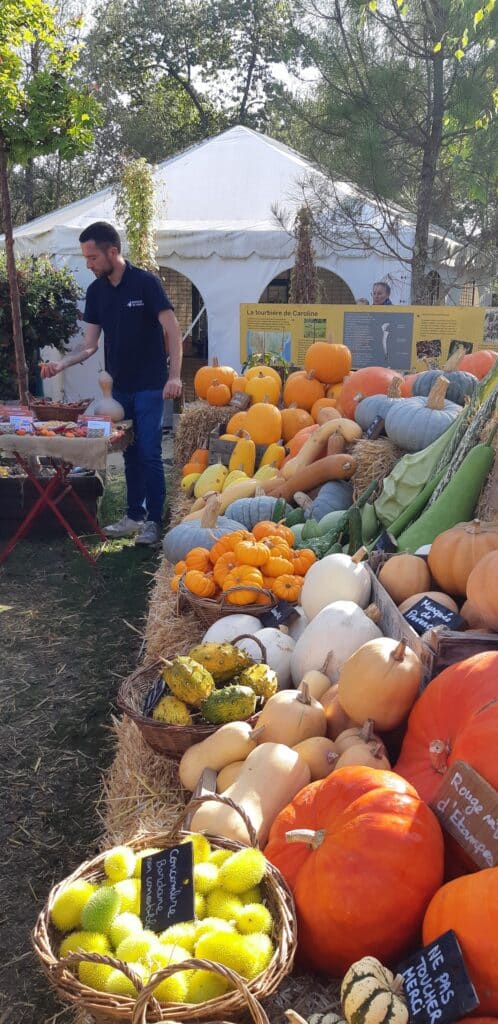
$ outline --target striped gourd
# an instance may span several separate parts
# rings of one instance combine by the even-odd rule
[[[352,965],[344,977],[341,987],[341,1001],[345,1018],[348,1024],[408,1024],[408,1008],[402,995],[403,979],[401,975],[395,976],[374,957],[366,956]]]

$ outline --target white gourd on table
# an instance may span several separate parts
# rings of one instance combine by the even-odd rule
[[[94,408],[94,413],[97,415],[108,416],[114,422],[119,422],[123,420],[125,414],[123,406],[116,400],[112,396],[112,392],[113,380],[110,374],[104,371],[99,374],[98,380],[99,386],[102,392],[102,398],[98,399]]]

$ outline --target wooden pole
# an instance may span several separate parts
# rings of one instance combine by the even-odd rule
[[[0,192],[3,226],[5,237],[6,260],[10,297],[12,321],[12,328],[15,356],[18,387],[20,400],[23,404],[28,405],[28,370],[26,362],[23,338],[20,300],[14,251],[14,245],[8,176],[7,152],[4,139],[0,134]]]

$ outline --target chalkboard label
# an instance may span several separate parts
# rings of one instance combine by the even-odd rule
[[[430,804],[444,828],[458,843],[479,868],[490,868],[498,865],[498,792],[466,762],[456,760],[447,771],[441,785]]]
[[[232,397],[229,403],[228,402],[229,407],[236,408],[237,410],[244,411],[250,406],[251,402],[251,397],[243,392],[236,392]]]
[[[385,428],[385,422],[383,416],[377,415],[371,423],[365,432],[365,437],[370,440],[375,440],[385,433],[384,426]]]
[[[165,692],[166,686],[164,679],[160,676],[148,692],[144,701],[143,711],[145,715],[151,715],[154,709]]]
[[[383,531],[379,537],[373,549],[375,551],[390,553],[397,552],[397,543],[394,537],[386,531]]]
[[[404,979],[404,995],[408,1004],[410,1024],[449,1024],[461,1018],[479,1005],[477,994],[469,976],[455,932],[450,930],[406,960],[397,969]]]
[[[437,626],[444,626],[449,629],[456,630],[460,629],[464,624],[464,619],[459,615],[453,612],[445,606],[434,600],[426,597],[422,598],[405,613],[404,617],[420,636],[428,630]]]
[[[264,627],[272,627],[277,628],[285,623],[296,614],[296,609],[294,605],[285,601],[279,601],[271,610],[260,615],[259,618]]]
[[[194,920],[193,842],[187,842],[143,858],[141,865],[141,918],[144,928],[159,932],[174,924]]]

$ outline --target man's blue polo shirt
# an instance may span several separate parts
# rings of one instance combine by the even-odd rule
[[[167,366],[163,330],[158,318],[159,312],[173,307],[159,279],[151,273],[136,267],[126,261],[126,268],[119,285],[113,286],[106,277],[97,279],[87,288],[84,321],[101,326],[104,333],[105,353],[105,366],[112,377],[115,390],[127,393],[162,389],[167,379]]]

